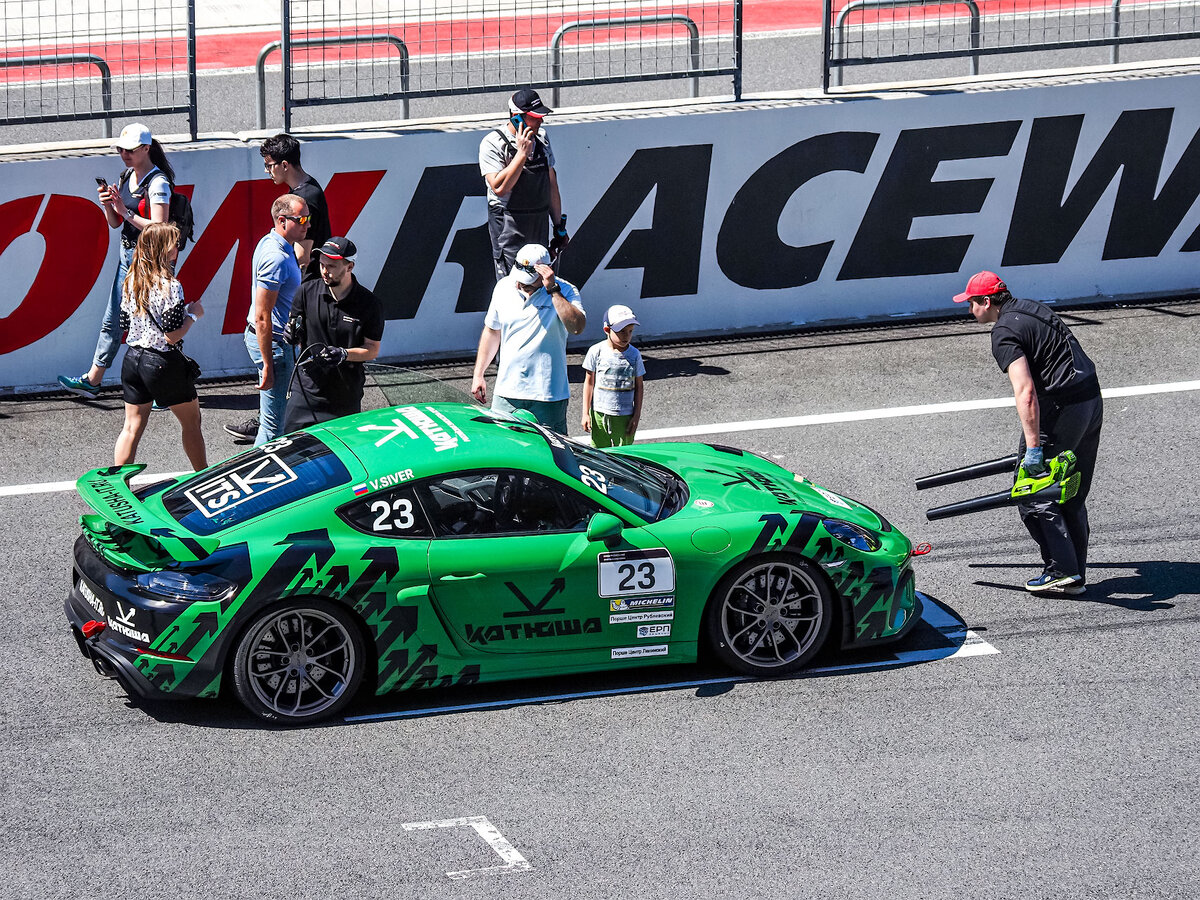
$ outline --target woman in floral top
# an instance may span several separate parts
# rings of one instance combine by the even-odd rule
[[[142,230],[122,290],[120,325],[127,333],[127,351],[121,368],[126,420],[114,449],[115,465],[133,462],[154,403],[169,408],[181,424],[183,450],[196,471],[207,466],[198,397],[183,354],[177,349],[193,323],[204,314],[200,302],[185,303],[182,287],[173,274],[178,252],[179,231],[169,223],[152,223]]]

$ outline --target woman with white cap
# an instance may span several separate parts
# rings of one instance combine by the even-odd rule
[[[174,174],[161,145],[152,136],[150,129],[142,123],[132,123],[124,127],[114,145],[125,167],[116,185],[104,183],[98,187],[99,199],[110,227],[122,229],[119,261],[91,367],[80,377],[58,376],[58,382],[70,392],[83,397],[96,397],[105,372],[112,364],[121,345],[120,310],[122,289],[141,230],[153,222],[167,222]]]

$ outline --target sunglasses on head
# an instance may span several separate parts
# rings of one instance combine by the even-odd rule
[[[515,261],[514,266],[520,270],[530,274],[539,274],[535,266],[531,264],[523,264]]]
[[[282,215],[281,218],[291,220],[303,225],[309,224],[312,217],[311,215],[304,215],[300,216],[292,215]]]

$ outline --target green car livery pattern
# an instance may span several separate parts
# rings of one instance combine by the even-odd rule
[[[78,491],[94,512],[82,517],[66,614],[81,649],[101,671],[139,696],[215,696],[232,676],[239,699],[264,719],[300,722],[339,710],[363,681],[375,692],[694,661],[707,642],[735,669],[766,674],[797,669],[819,650],[833,626],[841,648],[890,642],[904,635],[918,618],[909,540],[873,511],[748,452],[716,445],[652,442],[605,452],[582,447],[540,427],[465,404],[436,403],[374,410],[290,435],[192,475],[133,491],[129,482],[142,465],[101,468],[79,478]],[[316,702],[302,704],[298,692],[311,682]]]

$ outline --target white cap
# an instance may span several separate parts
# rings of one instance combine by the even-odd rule
[[[146,125],[139,123],[130,123],[123,128],[113,147],[131,151],[142,145],[150,145],[153,139],[151,131]]]
[[[604,319],[605,326],[614,331],[620,331],[629,325],[636,325],[641,324],[628,306],[617,304],[609,307],[605,314]]]
[[[549,265],[551,261],[548,249],[542,245],[534,244],[527,244],[520,248],[514,259],[514,264],[511,273],[520,284],[531,285],[540,280],[542,276],[533,268],[538,264]]]

